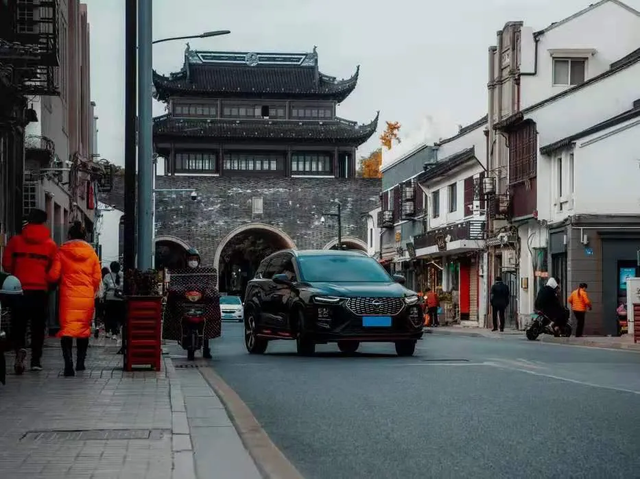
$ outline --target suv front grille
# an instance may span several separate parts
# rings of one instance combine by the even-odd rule
[[[356,298],[350,298],[347,302],[347,308],[353,313],[358,316],[373,315],[379,315],[394,316],[400,312],[404,305],[402,298],[376,298],[358,297]]]

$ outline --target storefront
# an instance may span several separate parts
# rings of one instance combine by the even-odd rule
[[[448,307],[444,306],[446,318],[454,322],[472,322],[478,325],[481,289],[480,266],[484,250],[484,241],[478,237],[477,231],[482,231],[478,221],[468,221],[431,231],[415,238],[416,252],[417,257],[426,261],[430,268],[427,277],[431,276],[433,280],[430,285],[437,284],[437,290],[442,292],[441,303],[450,303]]]

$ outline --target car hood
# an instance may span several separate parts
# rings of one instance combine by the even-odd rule
[[[220,306],[221,310],[234,311],[238,311],[243,309],[243,308],[242,304],[220,304]]]
[[[322,294],[332,296],[351,297],[355,296],[364,297],[400,297],[411,296],[417,294],[398,283],[391,282],[389,283],[367,283],[319,282],[315,282],[310,284],[315,294]]]

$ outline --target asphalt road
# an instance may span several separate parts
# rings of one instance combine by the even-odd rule
[[[225,323],[223,337],[214,343],[214,368],[251,409],[272,440],[307,479],[476,478],[640,478],[640,353],[535,343],[516,337],[497,339],[426,335],[413,358],[397,358],[392,345],[364,345],[355,357],[342,356],[334,345],[320,346],[316,358],[296,357],[294,342],[271,342],[266,356],[249,356],[242,345],[242,324]]]

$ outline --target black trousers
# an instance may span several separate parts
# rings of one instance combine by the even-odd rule
[[[12,313],[11,336],[12,342],[16,351],[26,347],[26,337],[27,327],[30,326],[31,336],[32,363],[37,363],[41,360],[48,312],[48,300],[49,298],[47,290],[25,290],[22,298],[18,300]]]
[[[576,337],[581,337],[583,334],[585,320],[586,312],[584,311],[573,311],[574,316],[577,324],[575,334]]]
[[[439,325],[438,314],[438,307],[429,307],[428,310],[429,318],[430,316],[431,325],[435,326]]]
[[[110,300],[104,302],[105,308],[105,316],[104,320],[105,326],[105,332],[108,334],[119,334],[121,326],[124,322],[126,312],[125,305],[125,301],[121,300]]]
[[[499,325],[500,331],[504,331],[505,319],[505,307],[497,307],[493,306],[492,309],[493,325],[493,329],[498,329],[498,318],[499,320]]]

